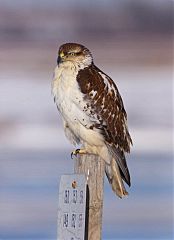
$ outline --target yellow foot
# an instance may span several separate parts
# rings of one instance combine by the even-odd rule
[[[85,154],[88,152],[84,149],[77,149],[71,152],[71,157],[73,160],[73,156],[77,156],[77,154]]]

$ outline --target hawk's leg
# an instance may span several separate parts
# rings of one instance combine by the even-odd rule
[[[77,156],[77,154],[87,154],[87,151],[84,149],[77,149],[71,152],[71,158],[73,158],[73,156]]]

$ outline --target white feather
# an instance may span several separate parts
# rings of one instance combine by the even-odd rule
[[[86,103],[83,98],[84,97],[78,86],[76,78],[77,74],[77,68],[69,62],[65,64],[67,65],[62,64],[58,67],[56,67],[53,81],[52,86],[52,91],[55,101],[62,116],[66,126],[68,126],[72,133],[74,133],[76,137],[73,137],[69,132],[66,134],[70,141],[74,143],[74,139],[79,139],[82,144],[86,143],[91,146],[98,146],[102,147],[104,145],[104,141],[103,137],[98,130],[95,129],[95,131],[89,128],[93,123],[90,116],[86,114],[83,110],[86,105]],[[93,91],[94,96],[96,93],[96,91]]]

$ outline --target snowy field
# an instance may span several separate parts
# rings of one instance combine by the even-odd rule
[[[128,116],[129,129],[134,143],[131,153],[127,158],[128,165],[130,170],[132,186],[128,190],[130,195],[121,201],[113,193],[107,181],[105,183],[103,226],[103,240],[158,240],[174,240],[174,210],[173,185],[174,181],[172,129],[173,124],[172,113],[172,86],[173,69],[172,62],[172,42],[173,22],[172,1],[120,0],[77,1],[67,0],[24,0],[0,0],[0,7],[0,240],[55,240],[57,232],[58,187],[61,174],[73,173],[73,161],[70,157],[70,153],[74,148],[64,136],[61,120],[51,95],[51,81],[57,57],[58,46],[65,42],[80,42],[90,49],[94,56],[95,64],[105,72],[115,81],[122,96]]]

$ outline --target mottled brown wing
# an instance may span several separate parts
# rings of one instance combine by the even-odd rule
[[[130,144],[132,144],[132,141],[128,131],[127,124],[127,115],[124,108],[123,102],[116,86],[112,79],[104,73],[93,64],[87,68],[80,70],[77,76],[77,80],[79,84],[81,90],[84,95],[85,100],[90,102],[91,109],[91,113],[95,113],[96,121],[94,119],[93,127],[101,130],[101,134],[103,134],[106,143],[109,147],[112,153],[116,156],[118,164],[121,170],[123,179],[130,185],[130,178],[124,154],[124,152],[130,152]]]

